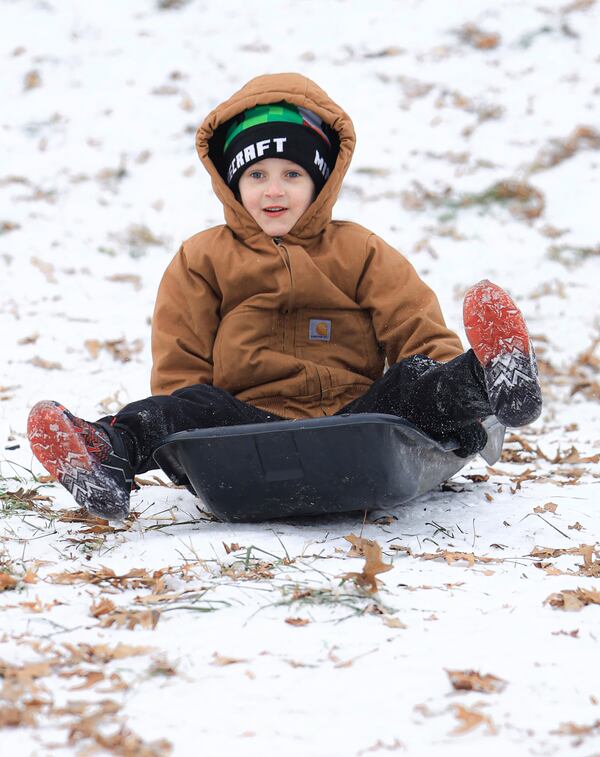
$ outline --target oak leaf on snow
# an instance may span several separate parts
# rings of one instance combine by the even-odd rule
[[[357,556],[364,557],[365,563],[361,573],[353,572],[349,572],[342,575],[342,581],[351,580],[359,587],[364,587],[368,593],[376,593],[378,589],[376,575],[380,573],[387,572],[393,568],[393,564],[387,564],[382,561],[382,549],[376,541],[370,540],[351,534],[344,537],[352,546],[347,556]]]

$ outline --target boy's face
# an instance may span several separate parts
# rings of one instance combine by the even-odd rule
[[[248,167],[239,180],[239,190],[242,204],[265,233],[272,237],[281,237],[289,232],[311,203],[314,197],[315,189],[313,181],[304,168],[297,164],[288,160],[275,158],[266,158]]]

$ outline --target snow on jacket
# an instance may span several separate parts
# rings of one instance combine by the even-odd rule
[[[199,383],[212,384],[257,407],[290,419],[331,415],[362,394],[383,374],[385,359],[391,364],[418,352],[440,361],[450,360],[462,352],[460,341],[445,325],[437,299],[401,254],[359,224],[331,220],[332,209],[355,148],[355,133],[349,116],[312,81],[298,74],[276,74],[257,77],[209,114],[196,133],[198,155],[211,176],[213,188],[224,207],[226,224],[211,228],[185,241],[164,274],[157,297],[152,327],[153,368],[151,381],[153,394],[169,394],[177,389]],[[212,157],[219,151],[219,127],[245,109],[284,100],[314,111],[338,133],[340,145],[336,163],[321,192],[285,237],[273,239],[265,234],[223,181]]]

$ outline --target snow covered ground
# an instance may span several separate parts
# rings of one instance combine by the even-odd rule
[[[600,627],[598,301],[600,178],[600,3],[593,1],[444,0],[279,2],[138,0],[85,3],[74,0],[0,0],[0,336],[4,358],[0,372],[0,754],[22,755],[116,754],[121,755],[435,755],[600,755],[600,691],[598,661]],[[207,112],[253,75],[296,70],[314,79],[354,117],[359,146],[335,215],[367,225],[405,253],[439,294],[448,322],[460,332],[461,295],[471,283],[488,276],[517,296],[532,328],[543,376],[546,403],[542,419],[509,438],[501,461],[491,469],[479,458],[443,489],[393,511],[254,525],[215,523],[186,491],[147,483],[133,497],[134,516],[120,528],[81,518],[68,494],[44,478],[24,438],[28,409],[42,397],[61,400],[83,417],[94,418],[149,393],[149,321],[159,277],[181,240],[223,217],[194,151],[194,129]],[[372,578],[377,547],[358,541],[369,560],[351,551],[350,534],[377,542],[390,569],[380,574],[377,594],[343,576],[351,571]]]

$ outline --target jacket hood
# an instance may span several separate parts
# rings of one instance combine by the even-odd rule
[[[215,164],[215,159],[220,159],[224,133],[223,125],[241,112],[257,105],[275,103],[283,100],[314,112],[333,129],[339,139],[339,149],[333,170],[316,198],[286,237],[301,243],[320,234],[331,219],[333,206],[337,199],[343,179],[349,166],[355,146],[355,133],[351,119],[317,84],[302,75],[291,73],[282,73],[261,76],[254,78],[208,115],[198,129],[196,136],[196,148],[201,161],[211,177],[213,190],[224,206],[226,223],[239,238],[246,240],[263,232],[226,184]]]

